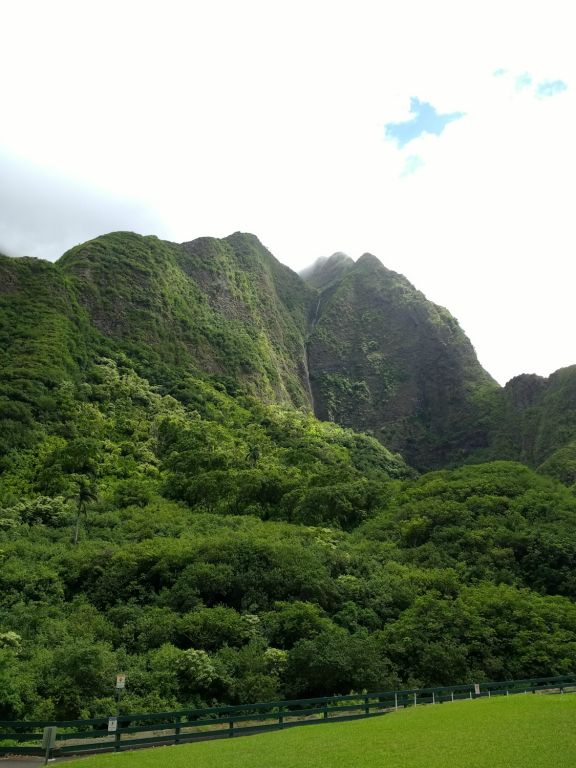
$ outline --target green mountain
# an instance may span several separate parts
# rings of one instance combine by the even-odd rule
[[[189,367],[235,387],[239,385],[265,399],[301,405],[309,400],[304,344],[310,290],[304,289],[297,275],[282,265],[252,236],[238,233],[222,240],[204,238],[180,245],[127,233],[117,233],[102,237],[71,250],[55,266],[70,278],[71,287],[95,328],[129,353],[145,346],[151,365],[155,360],[173,367]]]
[[[501,387],[480,366],[471,343],[447,310],[429,301],[402,276],[385,268],[377,258],[367,253],[355,263],[341,253],[320,260],[300,275],[318,291],[308,341],[308,364],[315,415],[372,434],[420,470],[476,461],[504,458],[521,461],[572,485],[576,480],[576,366],[560,370],[546,378],[523,373]]]
[[[49,419],[55,384],[70,377],[77,382],[88,357],[100,346],[124,354],[138,373],[177,397],[185,397],[182,372],[198,376],[234,394],[250,394],[264,402],[288,405],[312,411],[317,417],[372,435],[421,471],[471,460],[508,458],[539,466],[576,437],[576,425],[566,413],[576,413],[570,368],[545,381],[537,377],[517,377],[502,390],[481,367],[469,341],[449,312],[429,301],[402,276],[385,268],[377,259],[367,253],[355,263],[341,253],[315,263],[303,279],[277,261],[254,236],[237,233],[224,239],[204,238],[180,245],[128,233],[113,233],[73,248],[54,265],[32,259],[2,259],[0,264],[4,302],[4,352],[9,363],[0,374],[0,385],[11,405],[3,400],[6,420],[19,402],[21,439],[34,428],[31,420],[36,412]],[[24,389],[35,389],[33,402],[23,396]]]
[[[39,418],[47,422],[58,422],[60,417],[55,391],[66,382],[78,384],[80,367],[88,362],[87,347],[90,331],[80,306],[68,289],[64,275],[53,264],[32,258],[14,259],[0,255],[0,390],[0,455],[12,449],[32,446],[40,433]]]
[[[113,686],[116,672],[127,672],[126,710],[145,711],[385,688],[557,674],[570,671],[576,648],[576,499],[576,368],[563,369],[548,379],[521,375],[501,389],[480,366],[468,339],[448,312],[430,302],[407,281],[367,254],[355,263],[340,253],[313,266],[303,279],[280,263],[250,234],[176,244],[128,233],[112,233],[72,249],[57,262],[0,257],[0,719],[105,716],[114,710]]]
[[[315,411],[319,418],[332,420],[373,434],[385,444],[403,453],[409,462],[419,468],[437,467],[463,458],[487,444],[488,436],[478,425],[480,415],[479,400],[498,386],[482,368],[469,341],[454,318],[444,309],[430,302],[402,276],[385,268],[375,256],[366,253],[355,264],[339,261],[329,270],[329,262],[321,265],[306,278],[313,284],[322,285],[322,277],[330,275],[319,295],[308,345],[309,368]],[[337,266],[341,264],[339,277],[335,276]]]
[[[491,455],[516,459],[536,467],[568,484],[576,483],[576,365],[556,371],[548,378],[525,374],[515,377],[500,391],[492,409],[492,428]]]

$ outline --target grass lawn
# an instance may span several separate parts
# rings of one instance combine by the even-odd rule
[[[288,730],[215,741],[91,757],[67,763],[68,767],[96,768],[112,766],[119,768],[307,768],[494,768],[574,768],[576,764],[576,695],[521,695],[425,706],[403,710],[373,719],[292,728]]]

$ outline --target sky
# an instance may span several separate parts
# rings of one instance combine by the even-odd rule
[[[235,231],[254,232],[279,260],[299,271],[319,257],[341,250],[354,258],[371,251],[388,267],[406,275],[431,300],[448,308],[470,337],[482,364],[501,383],[522,372],[544,374],[576,362],[572,305],[576,272],[573,191],[576,175],[576,58],[573,54],[572,3],[567,0],[434,0],[346,0],[190,0],[184,1],[0,0],[3,37],[0,49],[3,112],[0,124],[0,251],[54,260],[74,244],[109,231],[127,229],[180,242],[207,235],[222,237]]]

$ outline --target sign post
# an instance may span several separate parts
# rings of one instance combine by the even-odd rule
[[[116,675],[116,685],[115,685],[117,704],[117,712],[116,717],[110,717],[108,723],[108,733],[115,733],[115,751],[120,751],[120,739],[121,735],[118,729],[119,725],[118,724],[120,716],[120,708],[122,691],[125,689],[126,681],[126,676],[123,672]]]
[[[117,716],[121,715],[120,714],[120,704],[122,691],[125,689],[126,679],[126,675],[122,673],[123,674],[117,674],[116,679],[116,686],[115,684],[117,703]]]
[[[42,747],[45,751],[45,761],[44,765],[47,765],[50,759],[50,755],[51,751],[55,746],[56,742],[57,731],[57,727],[44,727],[43,734]]]

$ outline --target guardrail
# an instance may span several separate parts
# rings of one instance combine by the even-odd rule
[[[0,754],[57,756],[90,752],[117,751],[145,746],[186,743],[191,741],[227,737],[273,729],[378,716],[400,708],[425,704],[438,704],[451,701],[534,692],[576,692],[576,674],[574,675],[415,689],[336,696],[184,710],[160,713],[132,714],[68,721],[0,721]],[[55,747],[43,741],[45,728],[58,728]]]

